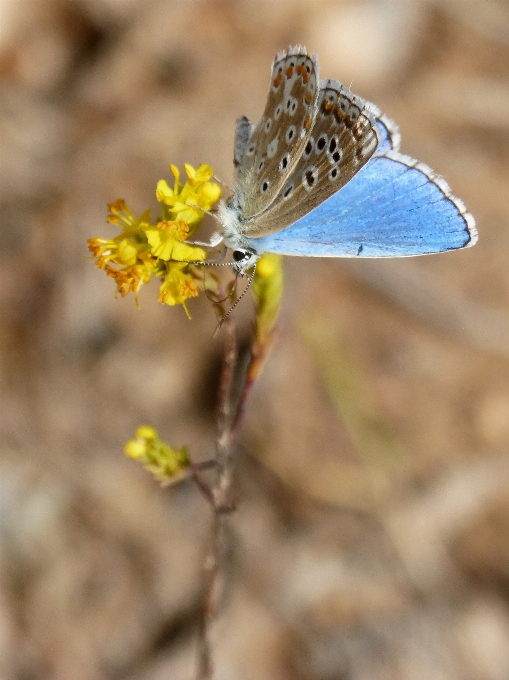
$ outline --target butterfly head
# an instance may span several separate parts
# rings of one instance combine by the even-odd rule
[[[233,252],[232,256],[233,260],[233,268],[235,273],[243,277],[256,263],[259,259],[259,255],[254,250],[243,247],[237,247]]]

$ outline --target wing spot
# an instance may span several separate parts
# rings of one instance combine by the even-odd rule
[[[339,175],[339,170],[338,166],[334,166],[329,172],[328,176],[331,181],[335,180]]]
[[[283,199],[288,199],[293,192],[294,188],[294,184],[288,184],[283,191]]]
[[[253,144],[251,144],[248,148],[246,152],[246,155],[250,155],[249,156],[253,155],[255,149],[255,145]]]
[[[304,103],[309,106],[313,101],[313,96],[312,92],[308,89],[305,94],[304,99]]]
[[[289,79],[292,77],[294,70],[294,64],[293,62],[286,68],[285,72],[288,79]]]
[[[302,182],[304,187],[308,192],[312,189],[316,182],[318,178],[318,169],[314,166],[308,166],[304,172],[302,178]]]
[[[348,112],[350,105],[349,99],[344,95],[338,98],[337,106],[334,109],[334,116],[338,124],[345,122],[345,118]]]
[[[322,152],[325,147],[327,146],[328,138],[327,134],[326,133],[322,133],[318,139],[316,143],[315,150],[315,152],[317,155]]]
[[[265,123],[264,130],[266,134],[268,134],[271,128],[272,124],[272,119],[270,118],[269,117]]]
[[[338,145],[339,141],[339,137],[336,135],[332,135],[331,139],[329,143],[329,147],[327,150],[327,157],[331,163],[336,163],[339,161],[339,157],[336,159],[332,156],[340,150]]]
[[[343,153],[339,145],[339,138],[337,134],[334,134],[331,138],[327,150],[327,155],[328,159],[331,164],[336,165],[342,160]]]
[[[370,128],[369,120],[364,117],[359,117],[359,118],[352,127],[352,132],[354,136],[357,140],[361,140],[363,136],[367,134]]]
[[[287,129],[285,137],[286,143],[289,144],[293,141],[294,138],[296,133],[296,129],[295,125],[292,125]]]
[[[265,194],[268,190],[270,186],[270,184],[269,180],[265,179],[260,186],[260,192],[263,194]]]
[[[324,99],[321,106],[321,112],[326,116],[330,114],[332,110],[333,106],[328,100],[329,99]]]
[[[273,81],[273,85],[274,89],[278,88],[283,78],[282,71],[283,71],[282,67],[279,67],[278,72],[276,76]]]
[[[344,120],[346,127],[352,128],[358,119],[360,115],[360,110],[357,106],[352,105],[349,108]]]
[[[298,103],[297,99],[293,97],[291,95],[286,99],[285,106],[285,111],[291,115],[293,116],[295,113],[297,109]]]
[[[258,173],[262,170],[265,164],[265,160],[266,159],[262,158],[259,163],[257,171],[258,171]]]
[[[268,158],[273,158],[275,155],[277,151],[278,145],[278,137],[276,137],[268,144],[267,149],[267,154]]]
[[[304,149],[303,153],[303,157],[306,161],[309,158],[313,150],[314,146],[314,141],[312,137],[308,140],[308,141]]]
[[[282,112],[283,108],[281,104],[278,104],[274,113],[274,119],[277,120],[278,120]]]
[[[290,161],[290,154],[286,153],[282,158],[279,164],[279,169],[280,173],[284,173],[287,169]]]
[[[335,93],[329,90],[325,92],[322,103],[320,108],[323,115],[327,116],[330,115],[334,107],[336,99]]]

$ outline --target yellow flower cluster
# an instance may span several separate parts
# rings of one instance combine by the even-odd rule
[[[157,480],[162,481],[170,479],[179,475],[190,463],[187,451],[184,447],[176,449],[168,445],[160,439],[159,435],[155,429],[149,426],[139,426],[135,433],[135,438],[128,441],[124,447],[124,451],[127,456],[142,463],[147,471],[154,475]]]
[[[137,218],[121,198],[109,206],[108,222],[121,228],[121,233],[113,239],[95,238],[88,239],[88,247],[96,259],[96,266],[106,271],[107,275],[115,280],[118,292],[123,296],[130,292],[134,293],[137,305],[139,289],[154,276],[162,280],[158,300],[169,305],[182,304],[189,318],[186,300],[198,295],[202,279],[187,263],[206,260],[206,252],[201,248],[186,243],[186,239],[192,237],[199,227],[206,211],[210,210],[221,196],[221,188],[212,180],[213,172],[209,165],[203,164],[196,169],[186,163],[185,168],[187,176],[185,184],[181,185],[179,169],[170,164],[170,169],[174,177],[174,186],[172,190],[164,179],[157,184],[156,196],[161,205],[161,216],[155,224],[151,223],[148,209]]]

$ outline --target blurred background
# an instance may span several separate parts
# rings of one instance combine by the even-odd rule
[[[196,460],[210,456],[214,440],[214,407],[222,341],[211,337],[216,322],[207,300],[190,301],[191,323],[181,309],[159,305],[155,285],[141,290],[139,311],[131,297],[115,300],[114,285],[88,258],[86,238],[117,233],[105,221],[106,203],[122,196],[136,212],[155,207],[156,180],[169,177],[168,163],[209,163],[226,183],[233,179],[232,154],[235,118],[244,114],[256,121],[264,107],[272,59],[277,51],[300,42],[319,55],[322,77],[337,78],[386,112],[402,128],[402,150],[442,173],[478,221],[479,245],[464,252],[387,262],[286,258],[286,288],[279,336],[251,402],[239,445],[238,511],[231,521],[225,601],[213,634],[219,680],[508,680],[509,666],[509,4],[504,0],[237,0],[0,0],[0,315],[0,680],[187,680],[193,678],[202,563],[211,529],[209,509],[190,482],[163,490],[121,450],[140,423],[154,424],[173,445],[188,444]],[[248,299],[238,310],[243,337],[247,340],[253,310]]]

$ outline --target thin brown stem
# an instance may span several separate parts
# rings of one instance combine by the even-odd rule
[[[199,625],[199,648],[197,680],[211,680],[213,676],[213,668],[210,641],[210,623],[216,615],[221,591],[221,564],[224,551],[225,515],[233,509],[230,496],[233,473],[231,441],[230,432],[232,413],[232,391],[237,365],[237,351],[236,328],[234,317],[230,316],[225,323],[226,336],[223,363],[218,393],[218,404],[217,415],[218,427],[216,449],[216,458],[218,469],[216,484],[209,488],[198,479],[200,489],[211,503],[213,510],[211,543],[204,564],[204,586],[202,610]]]
[[[233,447],[244,416],[248,399],[270,349],[275,335],[275,329],[264,335],[263,340],[255,339],[253,343],[251,357],[245,376],[241,395],[235,410],[232,404],[232,392],[238,366],[236,327],[234,316],[230,315],[223,320],[226,333],[223,363],[218,393],[216,458],[217,466],[217,476],[215,482],[209,486],[197,473],[194,477],[200,490],[211,504],[213,511],[210,546],[204,565],[203,603],[199,625],[199,647],[197,680],[213,680],[213,667],[210,640],[210,624],[217,612],[222,590],[221,578],[225,541],[225,527],[226,515],[234,509],[231,494],[234,469]]]

